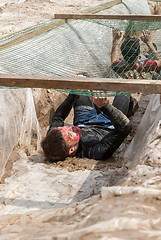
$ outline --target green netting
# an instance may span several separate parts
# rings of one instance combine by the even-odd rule
[[[87,72],[90,77],[97,77],[104,78],[108,77],[113,78],[140,78],[157,79],[159,78],[159,74],[148,72],[148,76],[145,74],[139,74],[132,70],[122,74],[118,73],[110,68],[111,64],[112,34],[112,28],[118,28],[126,34],[130,32],[130,35],[140,37],[142,30],[148,30],[152,31],[153,42],[157,44],[158,51],[160,54],[160,35],[161,23],[157,21],[153,22],[145,21],[109,20],[54,20],[56,19],[37,25],[6,37],[0,40],[0,72],[4,74],[34,75],[51,76],[66,76],[73,77],[79,72]],[[99,5],[86,10],[85,12],[104,14],[151,14],[146,0],[123,0],[119,5],[117,1],[111,1],[113,6],[106,4]],[[120,94],[128,94],[126,93],[121,93],[102,91],[68,90],[63,89],[66,92],[72,92],[78,94],[97,96],[106,96]],[[141,47],[144,55],[147,51],[143,43]]]
[[[128,92],[113,92],[101,91],[85,90],[71,90],[65,89],[63,90],[57,89],[57,91],[69,93],[75,94],[88,96],[99,97],[114,96],[124,95],[128,95],[130,93]]]

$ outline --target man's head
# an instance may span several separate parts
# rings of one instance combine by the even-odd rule
[[[44,153],[48,160],[53,161],[55,161],[64,160],[66,157],[71,156],[71,157],[75,155],[78,149],[78,148],[80,137],[81,132],[80,128],[73,126],[63,126],[65,127],[60,127],[54,128],[48,133],[46,137],[42,140],[41,145],[43,149]]]
[[[121,52],[124,58],[127,62],[131,64],[135,62],[136,61],[138,56],[140,53],[140,46],[139,39],[137,38],[126,38],[122,44],[121,47]]]

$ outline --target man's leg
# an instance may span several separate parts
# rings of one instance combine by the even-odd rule
[[[137,100],[134,98],[129,94],[130,95],[125,95],[115,96],[113,103],[113,107],[114,106],[121,111],[128,117],[131,117],[135,112],[138,108],[139,106]]]

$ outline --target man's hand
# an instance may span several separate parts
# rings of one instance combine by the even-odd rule
[[[140,37],[143,42],[148,46],[149,50],[150,54],[151,52],[152,59],[156,60],[157,64],[160,69],[161,65],[161,58],[154,46],[151,39],[151,32],[147,30],[148,31],[142,31],[142,36]]]
[[[113,35],[113,42],[115,42],[119,40],[122,36],[122,33],[118,28],[114,29],[114,27],[112,31]]]
[[[151,42],[151,32],[147,30],[148,31],[142,31],[142,36],[140,37],[143,42],[147,44],[147,43]]]
[[[108,101],[108,98],[106,97],[89,97],[90,99],[96,106],[100,108],[105,105]]]

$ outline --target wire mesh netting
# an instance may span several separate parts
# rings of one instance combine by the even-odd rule
[[[52,76],[66,76],[71,77],[81,72],[87,72],[90,77],[97,77],[104,78],[108,77],[113,78],[135,78],[158,79],[160,76],[159,71],[147,71],[148,74],[138,72],[133,68],[128,69],[128,72],[121,72],[111,68],[112,31],[113,28],[118,28],[122,31],[124,36],[134,36],[139,38],[141,35],[143,30],[149,30],[152,34],[152,40],[157,46],[158,53],[160,53],[160,21],[139,21],[117,20],[59,20],[55,19],[50,21],[40,24],[11,35],[0,40],[0,72],[7,74],[32,75]],[[122,1],[115,1],[92,8],[86,10],[85,13],[107,14],[151,14],[147,2],[148,1],[133,1],[126,0]],[[72,90],[72,93],[87,95],[97,96],[101,95],[106,96],[119,94],[105,91],[98,92],[90,90],[92,91],[76,91]],[[143,43],[140,43],[142,56],[141,61],[147,57],[149,51]],[[123,58],[120,52],[119,60]],[[118,93],[122,95],[127,93]],[[69,92],[69,90],[61,90],[65,91]]]

